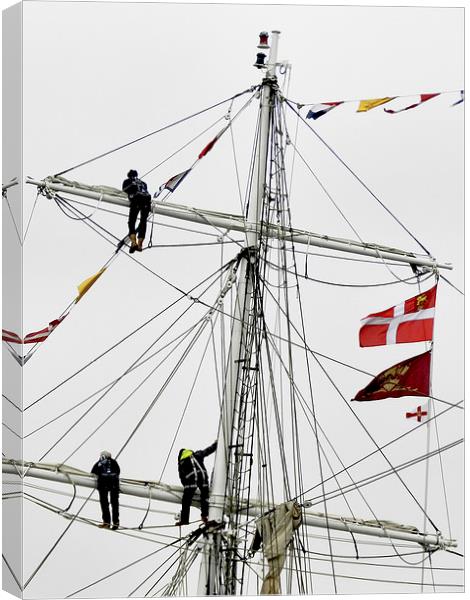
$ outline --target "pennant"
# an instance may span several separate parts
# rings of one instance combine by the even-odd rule
[[[215,144],[230,126],[230,124],[226,126],[202,149],[198,156],[198,160],[202,158],[208,154]]]
[[[362,325],[359,332],[359,342],[361,347],[365,347],[423,341],[431,341],[433,337],[433,331],[437,284],[428,291],[419,294],[395,306],[380,312],[371,314],[360,321]]]
[[[154,194],[154,198],[156,198],[166,189],[173,193],[176,189],[192,169],[187,170],[172,177],[166,182],[159,187],[158,191]]]
[[[376,107],[389,102],[396,97],[385,97],[383,98],[365,100],[361,100],[358,108],[356,112],[366,112]]]
[[[67,313],[61,317],[50,322],[48,326],[42,330],[30,333],[25,336],[23,343],[26,344],[32,344],[42,342],[46,340],[50,335],[58,326],[65,318],[69,314]]]
[[[379,400],[387,398],[397,398],[405,396],[429,396],[430,378],[431,350],[398,363],[377,375],[366,387],[357,393],[353,401],[368,401]]]
[[[324,115],[337,106],[343,103],[343,101],[338,102],[329,102],[317,104],[313,105],[307,114],[306,118],[310,118],[315,120]]]
[[[418,406],[416,410],[416,412],[406,412],[405,416],[407,419],[414,418],[415,418],[417,422],[424,422],[428,420],[429,416],[429,402],[422,407],[423,406]]]
[[[394,114],[398,113],[414,108],[435,97],[441,94],[439,93],[434,93],[430,94],[421,94],[420,97],[420,101],[412,104],[408,106],[401,109],[395,110],[384,108],[384,111],[390,114]]]
[[[6,342],[18,344],[22,344],[23,343],[21,338],[15,333],[7,330],[6,329],[2,329],[2,340]]]
[[[463,102],[464,102],[464,90],[461,90],[460,93],[460,99],[453,103],[451,106],[455,106]]]
[[[76,304],[83,296],[92,286],[97,280],[105,271],[107,267],[104,267],[94,275],[88,278],[78,285],[77,288],[79,293],[75,300]]]

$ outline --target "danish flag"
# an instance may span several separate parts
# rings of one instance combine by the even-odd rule
[[[360,321],[362,325],[359,332],[359,338],[360,346],[363,347],[423,341],[431,341],[433,337],[433,331],[437,285],[429,290],[404,301],[397,305],[381,312],[371,314]]]

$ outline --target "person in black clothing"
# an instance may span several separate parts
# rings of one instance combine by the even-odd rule
[[[116,530],[119,526],[119,480],[120,468],[116,460],[111,457],[111,453],[107,451],[102,451],[99,460],[92,468],[91,473],[97,475],[97,485],[102,513],[102,524],[98,527]],[[109,507],[110,500],[112,511],[112,528],[111,525],[111,519]]]
[[[151,208],[151,197],[148,191],[146,183],[138,178],[138,174],[136,170],[131,169],[127,174],[127,178],[122,185],[122,189],[128,196],[130,204],[129,219],[128,218],[129,234],[131,245],[129,251],[131,254],[137,251],[141,252],[144,239],[146,233],[147,221]],[[140,211],[140,220],[138,228],[136,230],[136,221]]]
[[[191,502],[197,488],[199,488],[201,504],[201,520],[206,524],[208,520],[209,506],[208,500],[209,498],[209,481],[207,471],[204,465],[204,458],[213,453],[217,447],[217,441],[204,450],[193,451],[188,449],[180,449],[178,456],[178,469],[180,480],[184,487],[180,520],[175,524],[179,526],[189,524],[189,518]]]

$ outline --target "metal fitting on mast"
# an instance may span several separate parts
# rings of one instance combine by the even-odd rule
[[[271,80],[276,78],[277,56],[278,43],[280,34],[279,30],[273,30],[271,33],[271,45],[268,44],[268,39],[269,37],[268,33],[264,31],[259,34],[260,41],[257,47],[263,50],[270,50],[268,61],[265,64],[266,54],[262,52],[257,53],[255,62],[253,66],[259,69],[266,69],[267,71],[266,77],[262,84],[266,83],[266,80]]]

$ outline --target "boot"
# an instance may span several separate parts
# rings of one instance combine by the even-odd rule
[[[129,236],[131,243],[131,245],[129,249],[129,253],[132,254],[136,251],[137,247],[136,234],[130,234]]]
[[[110,528],[110,524],[108,523],[103,522],[102,524],[98,525],[99,528],[103,528],[108,529]]]
[[[117,530],[119,527],[119,522],[115,523],[113,523],[113,525],[111,527],[112,530]]]
[[[138,238],[137,241],[137,245],[136,250],[140,252],[142,252],[143,248],[142,248],[144,240],[144,238]]]

